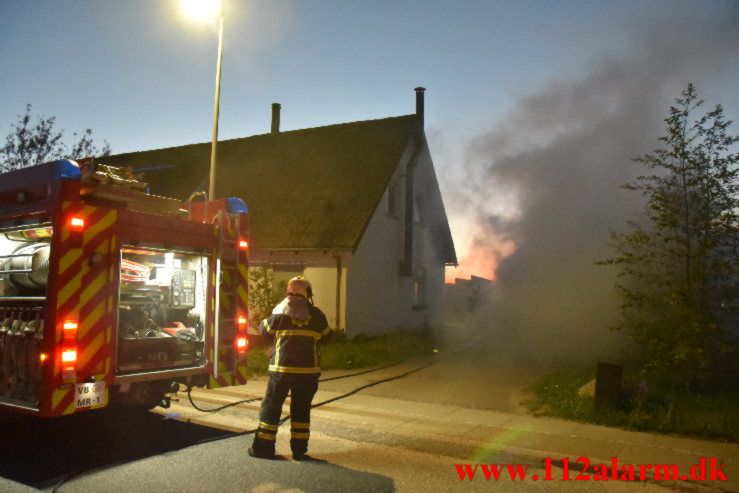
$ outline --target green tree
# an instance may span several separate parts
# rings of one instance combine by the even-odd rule
[[[261,266],[257,267],[249,268],[249,322],[251,327],[256,330],[260,322],[269,317],[274,307],[282,298],[274,294],[274,271],[268,266]]]
[[[681,387],[695,390],[717,382],[715,378],[730,379],[736,376],[736,331],[739,288],[738,182],[737,154],[731,152],[737,138],[726,133],[732,122],[725,120],[721,105],[696,118],[695,115],[702,104],[693,85],[689,84],[672,106],[666,119],[666,135],[660,138],[661,148],[634,160],[649,168],[651,174],[638,177],[635,182],[623,185],[625,189],[641,192],[646,199],[642,222],[630,221],[628,233],[612,233],[617,255],[601,264],[618,265],[621,280],[617,286],[622,302],[622,322],[620,326],[633,342],[647,374],[676,390]]]
[[[112,152],[107,142],[99,149],[93,141],[91,129],[87,129],[80,135],[73,133],[73,139],[70,146],[63,141],[64,131],[55,129],[55,117],[36,116],[34,121],[31,112],[32,107],[29,103],[24,114],[18,116],[18,121],[11,125],[11,131],[6,137],[5,144],[0,150],[0,172],[10,171],[62,158],[75,159],[108,155]]]

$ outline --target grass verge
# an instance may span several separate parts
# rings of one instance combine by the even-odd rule
[[[401,331],[370,337],[361,334],[350,341],[341,333],[334,333],[323,343],[319,344],[320,365],[323,370],[344,369],[352,369],[385,365],[406,360],[412,357],[430,354],[434,348],[434,338],[431,329],[422,331]],[[248,357],[248,366],[250,375],[266,374],[269,360],[267,347],[256,347],[249,350]]]
[[[722,392],[714,395],[698,394],[681,394],[670,399],[654,394],[626,389],[619,408],[612,410],[595,409],[594,397],[578,395],[578,390],[596,375],[593,369],[579,367],[563,369],[547,375],[541,379],[529,389],[534,396],[524,403],[532,413],[633,430],[685,435],[707,439],[715,439],[735,442],[739,441],[739,429],[736,419],[739,414],[739,393]]]

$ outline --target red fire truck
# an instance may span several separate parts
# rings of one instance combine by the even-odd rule
[[[62,160],[0,174],[0,407],[11,407],[49,418],[116,404],[150,408],[162,402],[175,383],[215,387],[246,383],[246,360],[248,211],[243,201],[234,198],[186,203],[146,193],[146,187],[130,169],[116,168],[85,161]]]

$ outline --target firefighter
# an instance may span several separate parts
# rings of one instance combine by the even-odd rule
[[[318,341],[330,331],[325,315],[313,305],[311,284],[305,277],[299,276],[288,281],[286,296],[273,310],[271,316],[260,323],[260,331],[267,340],[274,341],[274,350],[270,361],[268,386],[261,405],[260,420],[249,455],[261,458],[274,458],[276,439],[283,404],[289,392],[291,396],[290,412],[291,416],[291,438],[290,442],[293,458],[298,461],[306,458],[310,428],[310,412],[312,400],[317,390],[320,371],[316,346]]]

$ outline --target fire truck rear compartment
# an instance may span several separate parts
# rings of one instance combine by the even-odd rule
[[[207,261],[204,256],[193,253],[130,247],[121,249],[121,279],[119,292],[117,374],[122,375],[161,371],[171,369],[204,366],[206,362],[204,351],[206,335],[204,329],[207,268]]]
[[[9,403],[24,407],[37,408],[42,377],[41,372],[42,359],[41,350],[44,333],[46,287],[49,269],[50,243],[52,231],[48,225],[35,225],[35,227],[0,231],[0,398]]]

